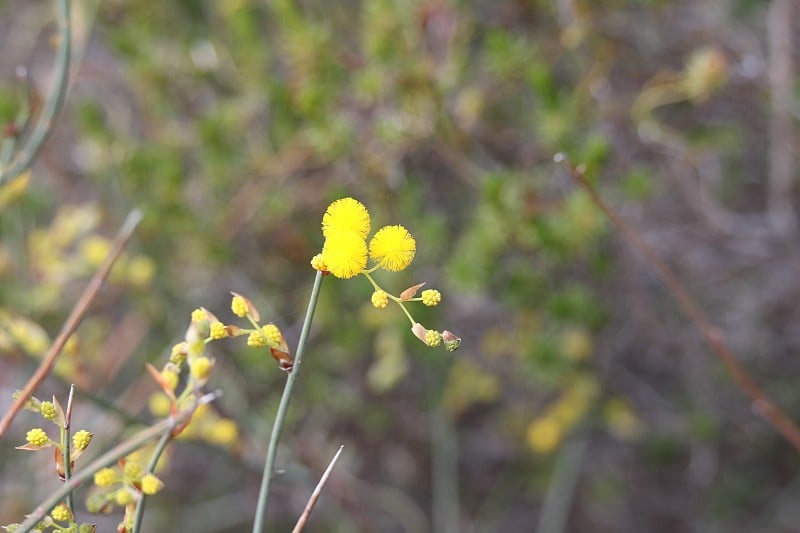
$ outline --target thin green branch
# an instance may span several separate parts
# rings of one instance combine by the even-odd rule
[[[149,474],[153,472],[159,460],[172,436],[170,431],[164,432],[157,445],[152,455],[146,470],[146,474]],[[139,533],[143,517],[146,497],[144,493],[142,493],[137,503],[132,531],[131,533]]]
[[[68,396],[67,405],[63,426],[60,431],[61,435],[62,456],[64,464],[64,482],[68,483],[71,477],[71,451],[70,447],[71,441],[71,419],[73,403],[75,389],[74,384],[70,386],[70,391]],[[66,504],[73,516],[75,515],[72,493],[68,493],[66,499]]]
[[[52,122],[63,104],[68,87],[72,48],[72,21],[70,0],[58,0],[58,14],[60,30],[60,40],[56,63],[56,69],[53,93],[45,105],[23,147],[19,149],[16,155],[7,167],[0,169],[0,184],[24,171],[28,167],[52,129]]]
[[[294,385],[300,370],[305,346],[318,299],[323,276],[321,272],[317,271],[295,356],[294,365],[288,376],[274,421],[263,471],[257,507],[252,532],[257,533],[264,531],[264,524],[268,502],[270,484],[274,468],[278,443]]]

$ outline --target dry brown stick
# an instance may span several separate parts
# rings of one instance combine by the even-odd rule
[[[50,372],[68,339],[77,328],[108,275],[115,262],[123,250],[142,217],[141,212],[137,209],[129,214],[121,227],[105,260],[88,284],[70,313],[61,330],[34,374],[28,381],[20,394],[15,400],[0,422],[0,438],[6,433],[16,415],[37,388]]]
[[[293,533],[300,533],[305,526],[309,516],[319,497],[329,477],[343,450],[343,445],[341,445],[328,466],[314,490],[305,508],[292,532]]]
[[[601,197],[585,177],[583,168],[574,166],[569,162],[564,154],[555,154],[555,162],[566,164],[573,178],[590,196],[595,205],[603,211],[629,242],[641,255],[646,263],[660,275],[670,293],[690,320],[699,331],[714,354],[723,363],[741,390],[752,400],[754,411],[760,415],[800,452],[800,428],[779,408],[772,402],[740,363],[729,347],[724,333],[713,325],[682,282],[656,254],[633,227],[626,223]]]

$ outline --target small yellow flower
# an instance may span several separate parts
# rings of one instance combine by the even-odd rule
[[[442,335],[438,331],[432,330],[428,330],[425,335],[425,342],[428,346],[435,347],[439,346],[442,341]]]
[[[434,289],[427,289],[422,292],[421,296],[423,304],[427,306],[435,306],[439,304],[441,300],[441,295],[439,291]]]
[[[43,429],[39,428],[33,428],[27,432],[26,437],[27,442],[33,446],[42,447],[49,443],[49,439],[46,433]]]
[[[201,380],[208,378],[213,367],[213,362],[208,357],[202,356],[196,358],[190,362],[190,375],[196,379]]]
[[[223,323],[219,322],[215,322],[210,325],[210,338],[217,340],[224,338],[228,336],[228,332]]]
[[[324,262],[330,272],[339,279],[348,279],[360,273],[366,267],[367,259],[367,245],[363,238],[353,231],[340,231],[332,234],[326,238],[322,253]]]
[[[178,384],[179,378],[178,373],[173,370],[169,369],[165,369],[161,371],[161,376],[165,383],[170,389],[174,391]]]
[[[134,481],[139,479],[142,474],[142,466],[140,462],[133,459],[127,458],[124,467],[123,471],[125,476],[129,479]]]
[[[121,506],[126,506],[134,500],[133,496],[127,487],[124,487],[119,489],[115,492],[114,497],[116,503]]]
[[[223,418],[218,420],[210,427],[206,438],[212,443],[222,446],[228,446],[233,444],[239,439],[239,430],[236,422],[230,419]]]
[[[324,262],[321,253],[314,256],[311,260],[311,265],[315,270],[322,271],[328,271],[327,267]]]
[[[347,197],[335,201],[328,206],[322,220],[322,231],[324,236],[328,238],[333,234],[341,231],[352,232],[356,233],[361,239],[365,239],[369,233],[370,229],[370,215],[365,206],[353,198]]]
[[[50,515],[55,521],[62,522],[67,522],[72,520],[72,515],[68,508],[64,504],[60,504],[54,507],[50,513]]]
[[[40,413],[46,420],[50,421],[54,420],[56,413],[55,407],[53,403],[49,401],[42,401],[40,405]]]
[[[371,297],[371,302],[374,307],[381,309],[387,307],[389,299],[387,293],[383,290],[376,290]]]
[[[172,347],[169,361],[177,365],[181,365],[185,361],[187,353],[188,348],[188,344],[184,341],[178,343]]]
[[[263,335],[265,336],[269,344],[273,346],[278,346],[281,344],[282,336],[280,331],[278,327],[272,323],[263,326],[261,330]]]
[[[150,472],[142,477],[141,482],[141,488],[142,492],[146,495],[153,495],[159,492],[163,487],[163,482],[157,477]]]
[[[198,309],[193,310],[191,314],[191,318],[193,322],[200,322],[206,319],[207,317],[206,311],[200,308],[196,308]]]
[[[162,392],[158,391],[153,393],[152,393],[148,399],[148,407],[151,413],[152,414],[157,417],[165,417],[170,413],[171,407],[171,401],[167,395]]]
[[[406,268],[412,261],[414,257],[416,249],[416,244],[414,239],[405,227],[397,225],[392,226],[385,226],[376,232],[369,244],[369,249],[370,257],[375,261],[383,268],[390,271],[400,271]]]
[[[231,307],[232,312],[239,317],[243,317],[247,315],[248,309],[247,303],[245,301],[241,296],[236,295],[232,298]]]
[[[117,482],[117,474],[115,470],[111,468],[103,468],[94,474],[94,482],[96,486],[102,487],[106,487],[111,485]]]
[[[73,445],[76,450],[83,450],[88,447],[92,439],[93,434],[86,430],[80,430],[73,435]]]
[[[268,343],[267,339],[264,334],[261,330],[253,330],[249,335],[247,341],[247,345],[251,347],[262,347],[267,345]]]

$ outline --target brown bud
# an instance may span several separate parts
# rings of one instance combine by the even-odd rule
[[[409,300],[415,296],[419,289],[425,285],[425,282],[415,285],[404,290],[400,295],[400,300],[405,301]]]

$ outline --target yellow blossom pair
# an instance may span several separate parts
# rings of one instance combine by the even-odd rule
[[[367,245],[366,239],[371,229],[371,217],[365,206],[355,199],[347,197],[335,201],[329,205],[322,219],[322,230],[325,242],[321,253],[312,259],[312,265],[315,269],[329,272],[340,279],[349,279],[362,272],[367,268],[368,256],[375,263],[375,267],[391,271],[400,271],[408,267],[413,260],[416,250],[416,242],[407,229],[399,225],[386,226],[378,230]]]

